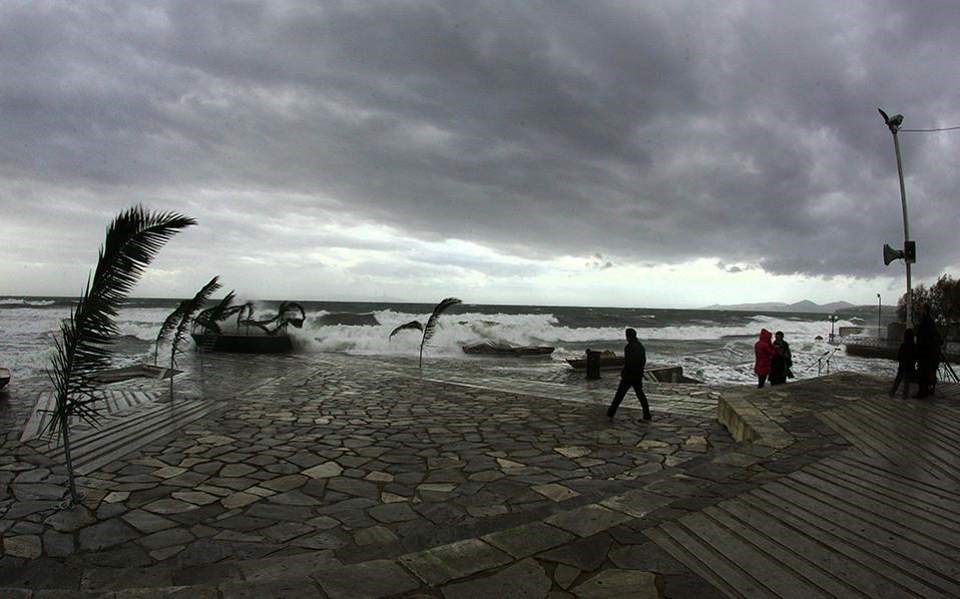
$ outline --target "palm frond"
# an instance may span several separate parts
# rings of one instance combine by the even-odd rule
[[[179,322],[187,300],[182,300],[177,306],[165,319],[161,326],[155,341],[155,366],[158,362],[159,348],[161,343],[166,340],[176,327]]]
[[[453,306],[461,303],[461,299],[453,298],[444,298],[434,309],[426,324],[423,329],[423,340],[425,344],[434,334],[438,321],[440,315],[449,308]]]
[[[96,419],[91,405],[93,385],[92,376],[109,365],[109,345],[120,332],[114,320],[125,298],[166,241],[181,230],[197,223],[191,218],[172,212],[152,213],[137,205],[119,214],[108,227],[105,241],[99,252],[97,265],[78,302],[68,318],[60,327],[61,337],[58,341],[50,375],[54,385],[56,404],[48,429],[50,433],[57,434],[62,426],[66,426],[71,415]]]
[[[418,320],[414,320],[396,327],[389,335],[390,340],[396,334],[402,331],[407,330],[415,329],[419,331],[423,331],[423,326]]]
[[[436,329],[440,315],[449,308],[453,306],[462,303],[460,299],[450,297],[442,300],[434,309],[426,324],[423,328],[423,335],[420,347],[420,365],[422,368],[422,360],[423,350],[426,344],[433,335]]]
[[[232,305],[235,298],[235,291],[230,291],[216,306],[209,308],[198,313],[194,321],[198,326],[212,333],[219,334],[221,331],[218,322],[229,316],[228,311],[233,307]]]
[[[299,303],[290,301],[282,301],[278,308],[278,317],[282,327],[288,324],[292,325],[296,328],[302,328],[305,318],[305,312],[303,308]]]
[[[171,369],[175,364],[175,358],[182,342],[186,335],[189,323],[197,312],[221,286],[216,275],[191,299],[183,301],[175,312],[179,312],[179,319],[174,330],[171,341]]]

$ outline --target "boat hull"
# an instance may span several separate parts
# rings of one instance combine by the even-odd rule
[[[547,356],[553,353],[555,347],[545,346],[503,346],[486,343],[480,343],[478,344],[462,346],[462,352],[473,355],[512,356]]]
[[[207,350],[235,353],[285,353],[292,350],[292,343],[288,335],[226,335],[192,334],[194,340],[200,348]]]
[[[11,375],[9,370],[5,368],[0,368],[0,390],[4,387],[9,383]]]
[[[623,368],[624,364],[624,358],[620,356],[615,357],[601,357],[599,361],[601,370],[618,370]],[[584,357],[577,359],[566,359],[567,363],[575,370],[586,370],[587,365],[587,361]]]

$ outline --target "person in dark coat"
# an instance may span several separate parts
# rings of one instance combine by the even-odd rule
[[[777,330],[773,344],[776,350],[776,354],[772,357],[769,378],[771,385],[785,384],[792,364],[792,357],[789,345],[784,339],[784,333]]]
[[[627,328],[625,332],[627,343],[624,350],[624,366],[621,372],[621,379],[613,401],[607,411],[607,416],[612,419],[629,389],[632,386],[643,408],[643,420],[651,420],[651,415],[647,398],[642,387],[646,359],[645,348],[638,340],[636,331],[632,328]]]
[[[939,365],[942,339],[932,316],[929,304],[922,304],[920,310],[920,318],[916,333],[916,349],[918,388],[917,398],[923,398],[932,394],[935,388],[937,369]]]
[[[900,384],[903,384],[902,398],[905,399],[909,396],[909,384],[911,379],[914,375],[916,359],[916,347],[914,341],[914,334],[912,329],[908,328],[904,331],[904,337],[897,354],[898,364],[898,370],[893,384],[889,393],[890,397],[894,396]]]
[[[755,354],[755,360],[754,371],[758,378],[758,388],[763,388],[771,370],[772,361],[777,352],[771,340],[772,336],[771,332],[764,328],[759,335],[759,340],[754,344]]]

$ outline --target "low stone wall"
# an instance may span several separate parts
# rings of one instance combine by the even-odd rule
[[[728,430],[737,441],[745,441],[780,449],[788,447],[795,442],[795,438],[778,424],[751,398],[729,394],[724,394],[718,402],[718,419]]]

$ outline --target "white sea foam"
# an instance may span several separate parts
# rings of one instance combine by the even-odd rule
[[[543,344],[561,346],[565,343],[608,342],[619,341],[623,336],[623,327],[573,327],[559,326],[557,318],[551,314],[498,314],[466,313],[441,316],[440,324],[430,344],[436,354],[459,354],[461,345],[486,341],[506,342],[520,345]],[[314,326],[302,333],[316,340],[314,348],[320,351],[331,351],[364,354],[403,354],[419,348],[420,335],[415,331],[402,331],[389,340],[389,334],[396,326],[415,319],[425,322],[428,315],[397,312],[390,310],[375,313],[379,326],[352,326],[342,325]],[[646,340],[677,341],[717,340],[726,337],[755,337],[762,327],[772,331],[783,331],[787,339],[811,340],[818,335],[825,337],[829,334],[829,323],[762,316],[755,316],[745,325],[724,325],[706,322],[682,326],[646,327],[638,329],[639,337]],[[838,321],[837,325],[847,325],[846,321]]]
[[[811,376],[816,375],[816,358],[831,347],[813,342],[814,336],[828,337],[831,325],[826,319],[815,321],[789,317],[757,316],[736,320],[736,325],[705,319],[674,326],[645,326],[679,318],[637,318],[637,328],[641,339],[652,343],[651,361],[684,365],[685,372],[709,382],[747,382],[752,380],[752,345],[760,329],[782,330],[793,346],[798,375]],[[563,326],[553,313],[518,314],[469,312],[460,314],[444,314],[426,352],[432,357],[464,357],[461,346],[482,341],[504,342],[520,345],[548,345],[556,347],[555,360],[581,353],[587,344],[615,348],[622,344],[623,326],[582,327]],[[421,335],[416,331],[403,331],[390,339],[389,334],[396,326],[415,319],[426,323],[429,313],[414,313],[387,309],[373,312],[377,325],[325,325],[319,320],[331,312],[319,310],[309,312],[303,329],[290,328],[299,352],[331,352],[391,356],[415,356],[419,351]],[[18,303],[0,309],[0,364],[18,370],[18,377],[39,374],[47,367],[60,321],[70,315],[67,307],[46,308]],[[121,310],[117,322],[121,334],[148,342],[153,341],[163,320],[171,310],[171,306],[166,308],[129,307]],[[860,361],[839,355],[832,360],[832,367],[863,371],[877,371],[877,361]],[[254,318],[262,319],[275,314],[269,307],[255,305]],[[696,341],[703,341],[703,351],[691,349]],[[839,320],[835,326],[850,324]]]
[[[56,303],[54,300],[29,300],[22,298],[0,298],[0,306],[37,306],[39,307],[52,305]]]

